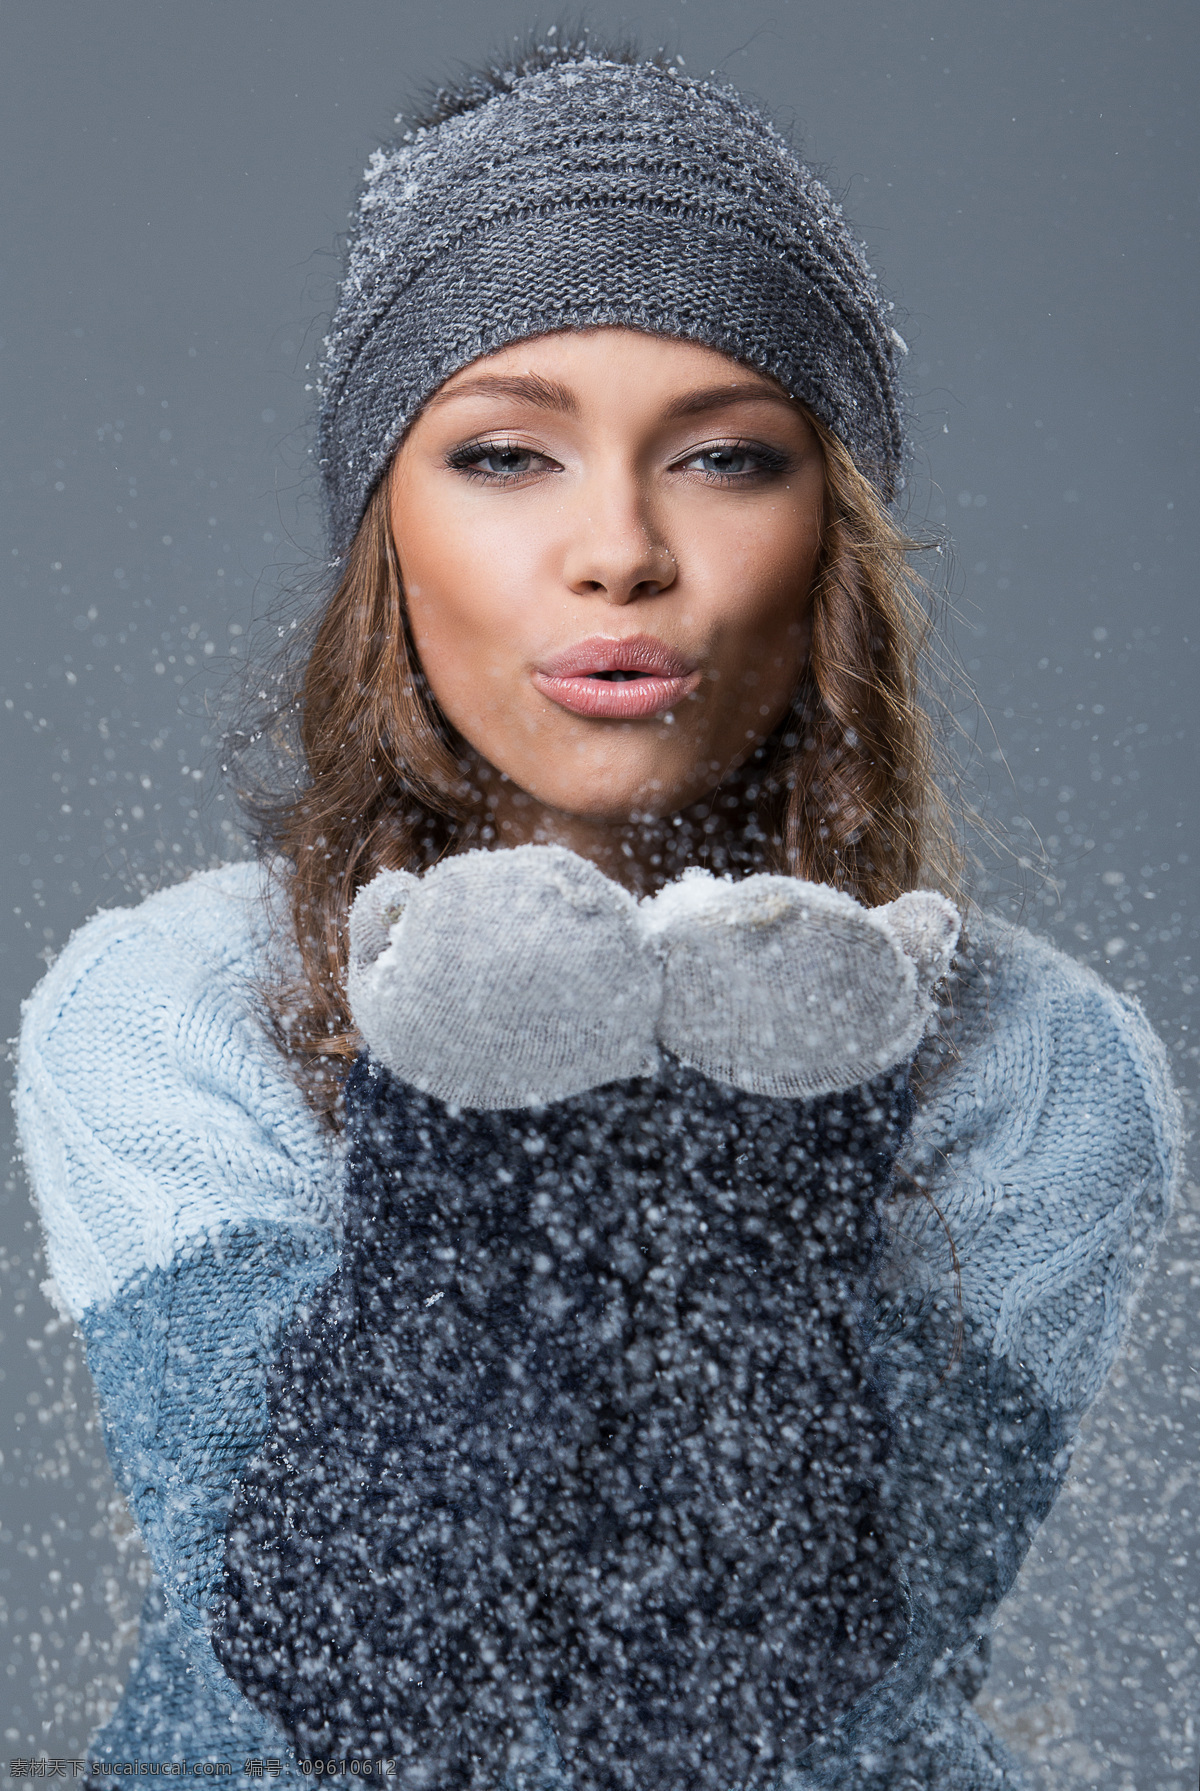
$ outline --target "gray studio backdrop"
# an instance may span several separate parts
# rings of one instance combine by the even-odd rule
[[[719,69],[764,101],[829,172],[897,303],[915,415],[914,526],[949,529],[958,644],[980,695],[978,782],[1014,846],[991,870],[992,894],[1146,1002],[1185,1082],[1194,1068],[1196,737],[1196,106],[1200,29],[1186,0],[654,0],[633,14],[597,0],[590,16],[681,54],[691,72]],[[6,882],[0,943],[6,1033],[44,962],[88,914],[240,848],[214,775],[213,706],[263,610],[288,583],[311,577],[318,547],[307,431],[312,361],[336,274],[336,250],[363,162],[411,87],[535,23],[534,1],[230,0],[8,0],[0,9],[4,653],[0,665]],[[1189,1196],[1161,1252],[1120,1369],[1089,1423],[1068,1484],[999,1626],[986,1714],[1033,1759],[1045,1785],[1195,1791],[1198,1699],[1196,1222]],[[0,1731],[6,1756],[77,1757],[125,1672],[143,1568],[104,1469],[76,1336],[44,1300],[28,1190],[14,1167],[5,1183],[4,1258]]]

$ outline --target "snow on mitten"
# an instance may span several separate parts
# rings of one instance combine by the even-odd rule
[[[904,1604],[879,1493],[889,1426],[869,1353],[871,1273],[891,1166],[909,1115],[903,1054],[867,1083],[801,1100],[739,1088],[673,1061],[543,1105],[482,1110],[447,1104],[368,1055],[358,1061],[347,1088],[349,1156],[342,1265],[289,1335],[271,1386],[269,1440],[240,1487],[228,1530],[225,1621],[213,1643],[231,1676],[287,1729],[301,1757],[397,1755],[407,1784],[445,1791],[541,1784],[537,1744],[549,1722],[578,1791],[701,1791],[765,1785],[888,1668],[905,1636]],[[642,951],[607,946],[607,975],[643,1051],[645,1029],[627,990],[655,993]],[[471,997],[441,1021],[478,1062],[476,984],[457,982]],[[524,949],[553,952],[562,915],[550,902]],[[431,963],[413,928],[409,964]],[[510,991],[504,1024],[520,1032]],[[534,855],[525,876],[554,868]]]

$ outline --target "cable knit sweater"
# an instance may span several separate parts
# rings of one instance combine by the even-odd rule
[[[210,1642],[234,1486],[267,1434],[267,1375],[289,1321],[338,1265],[342,1150],[321,1130],[257,1016],[269,940],[260,871],[236,864],[90,922],[70,943],[27,1004],[21,1041],[17,1112],[58,1296],[82,1326],[112,1458],[157,1570],[143,1616],[140,1649],[121,1707],[93,1742],[92,1758],[153,1760],[277,1758],[301,1782],[284,1736],[227,1679]],[[952,1008],[918,1064],[916,1117],[903,1150],[901,1190],[890,1204],[880,1331],[893,1417],[893,1543],[904,1564],[911,1620],[902,1656],[855,1706],[835,1739],[780,1773],[779,1791],[894,1791],[914,1785],[953,1791],[1020,1785],[1019,1770],[970,1709],[982,1634],[1061,1483],[1076,1422],[1111,1366],[1131,1291],[1171,1201],[1181,1127],[1162,1052],[1137,1006],[1028,934],[976,917],[949,978]],[[548,1755],[542,1783],[570,1784]]]

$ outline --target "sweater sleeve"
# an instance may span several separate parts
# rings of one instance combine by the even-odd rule
[[[254,984],[261,965],[261,898],[253,868],[236,865],[152,898],[136,910],[104,913],[78,932],[26,1005],[20,1043],[17,1106],[21,1139],[43,1222],[54,1290],[83,1330],[115,1473],[133,1508],[170,1607],[189,1630],[205,1631],[208,1602],[220,1579],[224,1525],[234,1480],[265,1431],[265,1373],[296,1305],[336,1264],[333,1200],[339,1170],[315,1122],[255,1014]]]
[[[896,1245],[928,1287],[946,1287],[956,1257],[962,1320],[988,1355],[1026,1373],[1047,1404],[1077,1419],[1103,1383],[1116,1353],[1135,1286],[1171,1205],[1181,1161],[1182,1117],[1162,1047],[1136,1003],[1113,992],[1089,971],[1025,933],[984,921],[960,959],[944,1061],[929,1074],[904,1159],[914,1197],[903,1203]]]
[[[957,960],[947,1026],[920,1066],[918,1114],[902,1155],[886,1278],[881,1357],[893,1385],[893,1490],[927,1667],[956,1658],[969,1690],[986,1651],[981,1629],[1011,1583],[1065,1476],[1079,1419],[1112,1365],[1136,1285],[1169,1208],[1180,1164],[1182,1121],[1162,1050],[1138,1006],[1112,992],[1088,971],[1024,933],[982,920]]]

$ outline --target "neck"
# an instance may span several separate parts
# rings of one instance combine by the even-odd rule
[[[639,897],[651,894],[692,866],[737,875],[770,868],[770,824],[760,816],[762,766],[756,756],[699,801],[675,813],[659,816],[637,813],[621,818],[582,816],[547,807],[506,780],[491,784],[488,795],[490,846],[498,849],[527,844],[552,844],[567,847]],[[478,834],[463,844],[479,844]]]

